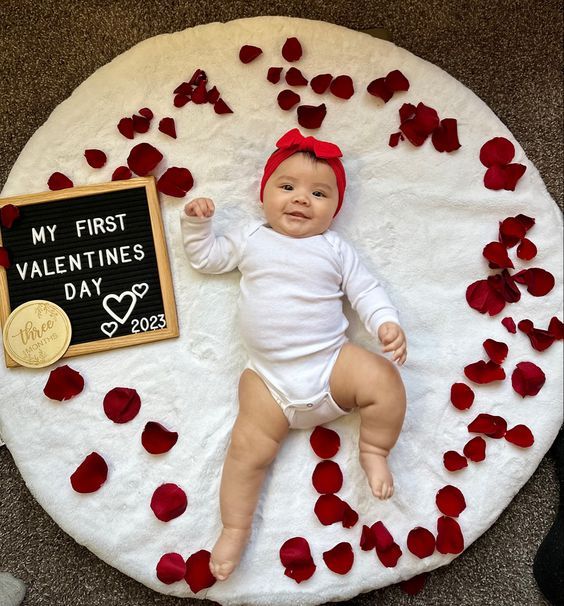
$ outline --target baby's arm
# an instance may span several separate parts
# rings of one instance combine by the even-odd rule
[[[183,245],[192,267],[200,272],[215,274],[228,272],[234,269],[240,262],[245,241],[244,230],[235,228],[223,235],[216,237],[212,228],[212,219],[215,209],[213,201],[208,198],[196,198],[185,205],[180,217]]]

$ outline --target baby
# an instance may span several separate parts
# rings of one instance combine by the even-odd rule
[[[215,237],[211,224],[215,206],[210,198],[195,198],[186,204],[181,214],[183,244],[192,267],[201,272],[217,274],[240,268],[241,274],[238,317],[249,360],[240,377],[238,388],[239,407],[223,469],[220,491],[220,506],[223,529],[211,553],[210,570],[219,581],[227,579],[239,562],[250,535],[253,517],[265,476],[290,428],[312,428],[358,410],[360,415],[359,458],[374,496],[385,500],[393,495],[393,481],[386,458],[397,440],[405,416],[406,394],[398,369],[387,358],[349,342],[344,333],[349,324],[342,311],[342,298],[345,293],[370,334],[379,337],[383,352],[393,352],[393,361],[402,366],[406,359],[406,337],[398,321],[398,314],[379,282],[361,262],[353,247],[328,227],[342,206],[346,180],[338,146],[302,135],[296,128],[282,136],[265,166],[260,195],[266,220],[250,220]]]

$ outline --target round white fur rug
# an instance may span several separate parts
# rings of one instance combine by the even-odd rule
[[[380,278],[397,308],[408,339],[408,359],[401,371],[408,395],[408,410],[402,434],[389,459],[397,489],[388,503],[374,499],[358,460],[359,414],[328,424],[342,439],[335,457],[345,479],[339,494],[360,516],[353,528],[321,524],[313,509],[319,496],[310,479],[319,460],[309,444],[311,430],[292,430],[268,474],[255,516],[252,537],[238,569],[229,578],[195,594],[224,604],[309,605],[349,598],[447,564],[456,556],[438,551],[421,560],[407,548],[407,533],[421,525],[437,535],[437,492],[449,484],[458,487],[467,505],[457,518],[466,548],[490,527],[534,471],[556,435],[562,420],[562,342],[557,340],[543,352],[535,350],[525,332],[510,333],[501,323],[502,318],[530,319],[536,328],[547,329],[552,316],[562,319],[562,217],[536,170],[506,127],[476,95],[439,68],[390,43],[328,23],[281,17],[261,17],[206,25],[148,39],[99,69],[62,102],[28,142],[9,175],[1,197],[47,190],[48,176],[59,170],[79,185],[107,182],[135,145],[146,140],[165,155],[153,173],[158,177],[170,166],[189,167],[196,184],[183,200],[160,194],[180,328],[180,338],[65,359],[46,369],[0,368],[0,430],[30,491],[55,521],[71,536],[114,567],[160,593],[194,597],[185,580],[166,585],[156,577],[156,564],[164,553],[177,552],[185,559],[200,550],[211,550],[220,530],[219,492],[222,464],[237,411],[237,383],[246,361],[235,317],[240,274],[206,275],[191,270],[181,244],[179,214],[188,198],[210,196],[216,204],[215,231],[247,216],[261,217],[258,192],[262,169],[278,138],[292,127],[341,146],[349,182],[343,207],[332,227],[353,244],[369,268]],[[471,308],[465,298],[467,286],[494,273],[481,251],[498,238],[499,222],[520,214],[536,219],[527,235],[539,251],[529,262],[508,251],[516,269],[541,268],[555,276],[555,286],[545,297],[533,296],[520,284],[521,298],[493,317]],[[436,151],[430,137],[419,147],[406,140],[389,147],[389,136],[400,129],[399,109],[405,102],[433,107],[441,118],[456,118],[461,148],[449,153]],[[486,459],[453,473],[443,467],[443,454],[462,450],[472,435],[467,427],[481,412],[504,417],[509,428],[525,424],[535,437],[531,448],[486,436]],[[479,149],[493,137],[505,137],[515,145],[515,162],[527,167],[514,191],[486,189]],[[319,74],[350,75],[356,92],[349,100],[265,79],[270,66],[298,67],[309,80]],[[173,105],[173,90],[200,68],[206,71],[210,88],[216,86],[233,113],[218,115],[210,104]],[[489,358],[482,344],[488,338],[508,345],[504,380],[480,386],[464,377],[465,366]],[[301,584],[285,575],[278,550],[293,536],[306,538],[317,570]],[[403,552],[395,567],[386,568],[373,551],[360,549],[361,529],[382,520]],[[73,490],[68,477],[93,450],[103,455],[109,467],[107,482],[96,492],[81,495]],[[117,425],[105,416],[102,403],[106,392],[116,386],[135,388],[141,397],[141,411],[131,422]],[[157,519],[149,506],[153,491],[163,483],[177,483],[189,497],[186,512],[167,523]],[[55,402],[42,394],[51,370],[66,363],[85,378],[84,391],[66,402]],[[327,114],[320,129],[300,128],[295,110],[280,110],[275,97],[286,87],[298,92],[306,105],[326,104]],[[178,443],[167,453],[156,457],[145,451],[139,438],[147,421],[156,421],[179,433]],[[547,377],[538,395],[523,397],[512,388],[511,375],[519,362],[533,362]],[[399,68],[411,85],[385,103],[366,92],[368,83]],[[117,123],[145,106],[155,114],[148,132],[127,140],[116,129]],[[355,560],[348,574],[336,574],[324,563],[323,554],[343,541],[351,544]],[[347,301],[349,339],[373,351],[380,351],[378,340],[368,334]],[[468,410],[457,410],[450,401],[451,384],[465,382],[476,394]],[[301,60],[289,64],[280,52],[289,37],[298,37],[304,50]],[[103,149],[109,160],[101,170],[89,167],[82,154],[89,148]],[[247,65],[239,61],[239,49],[245,44],[259,46],[264,53]],[[177,140],[156,129],[161,117],[175,118]]]

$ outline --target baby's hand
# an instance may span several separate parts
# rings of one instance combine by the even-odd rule
[[[207,198],[195,198],[187,203],[184,208],[184,212],[189,216],[206,217],[212,217],[214,213],[215,209],[214,203],[211,199]]]
[[[378,328],[378,336],[383,346],[381,351],[386,352],[393,351],[394,361],[398,363],[398,365],[403,365],[406,359],[407,355],[406,337],[401,327],[396,322],[385,322]]]

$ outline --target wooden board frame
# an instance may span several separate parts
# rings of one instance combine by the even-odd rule
[[[166,323],[165,328],[78,344],[70,346],[61,358],[65,358],[145,343],[180,336],[167,246],[160,209],[155,177],[149,176],[92,185],[69,188],[61,190],[14,196],[7,198],[0,198],[0,208],[7,204],[22,206],[32,204],[49,203],[96,194],[100,194],[143,186],[146,192],[160,284]],[[6,269],[0,266],[0,323],[3,330],[6,321],[11,312]],[[3,345],[6,368],[21,366],[8,353]],[[0,246],[2,246],[2,238],[0,232]]]

